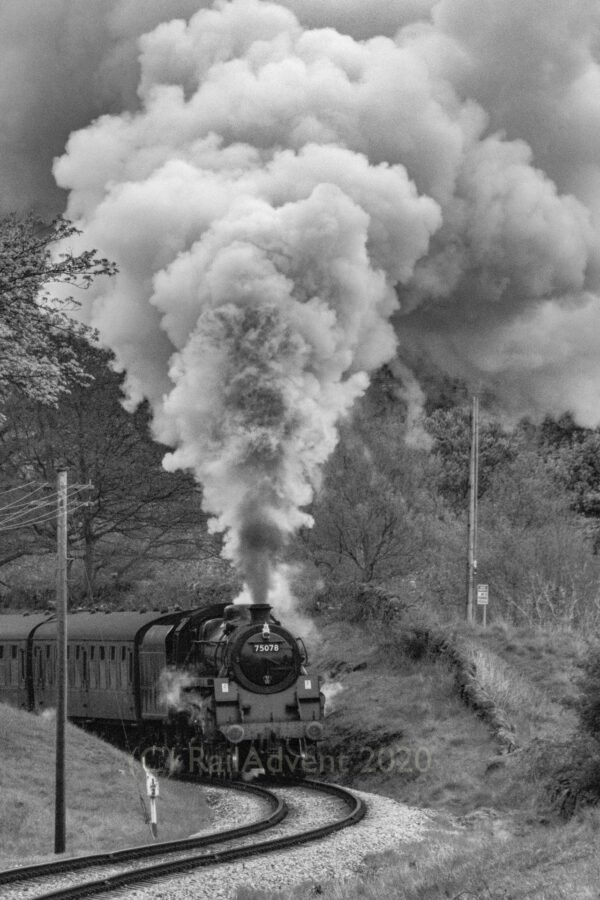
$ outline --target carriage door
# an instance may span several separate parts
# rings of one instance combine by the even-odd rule
[[[81,661],[82,683],[82,706],[86,711],[88,707],[89,691],[89,673],[88,654],[88,650],[86,646],[82,644],[81,651]]]
[[[166,696],[168,692],[169,684],[164,680],[168,678],[166,644],[168,635],[173,630],[174,624],[163,625],[159,624],[151,627],[144,635],[139,649],[139,660],[141,709],[143,718],[153,718],[160,719],[164,717],[167,711]],[[174,682],[171,686],[175,695],[176,692]]]

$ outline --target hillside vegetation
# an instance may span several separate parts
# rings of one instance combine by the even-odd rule
[[[486,629],[455,626],[441,651],[435,640],[439,627],[420,618],[386,612],[386,594],[364,590],[345,599],[351,614],[342,625],[335,603],[318,617],[323,640],[317,652],[319,666],[328,679],[327,754],[337,761],[344,755],[344,770],[334,777],[350,785],[435,811],[441,828],[426,844],[402,845],[396,852],[366,858],[359,879],[341,884],[308,884],[284,893],[241,891],[238,900],[307,900],[317,893],[326,900],[456,898],[556,900],[597,897],[600,869],[596,850],[600,826],[600,746],[582,730],[577,709],[587,660],[599,651],[595,643],[576,633],[497,625]],[[466,693],[463,677],[455,660],[463,657],[478,690]],[[511,734],[511,753],[498,737],[495,716]],[[385,622],[373,615],[373,600],[378,599]]]
[[[126,754],[70,724],[67,729],[67,855],[73,855],[153,842],[145,814],[146,800],[145,776],[140,765]],[[2,814],[0,818],[0,868],[39,860],[53,854],[54,802],[54,752],[55,726],[51,715],[38,716],[0,704],[0,795],[2,799]],[[211,813],[200,790],[189,785],[162,779],[158,804],[159,839],[167,840],[185,836],[210,823]]]
[[[432,831],[426,844],[403,845],[395,852],[366,858],[359,878],[349,885],[320,884],[317,891],[328,900],[363,898],[439,898],[467,896],[486,898],[594,898],[600,872],[595,850],[600,829],[600,812],[593,803],[600,797],[600,753],[593,737],[582,730],[578,709],[586,663],[596,645],[574,632],[543,631],[505,625],[441,630],[435,623],[400,610],[387,593],[366,588],[345,597],[343,610],[335,591],[313,616],[319,636],[311,663],[324,675],[327,698],[326,737],[321,756],[322,769],[316,775],[434,811],[440,832]],[[144,786],[141,770],[126,755],[75,728],[69,727],[69,853],[150,841],[140,804]],[[0,706],[0,748],[5,764],[0,775],[3,803],[0,865],[12,865],[52,852],[53,720]],[[210,818],[201,794],[163,778],[159,816],[161,839],[191,833]],[[302,899],[315,896],[314,883],[281,895],[240,891],[239,900]],[[502,728],[511,735],[510,753],[502,739]]]

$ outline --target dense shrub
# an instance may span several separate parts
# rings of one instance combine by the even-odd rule
[[[589,655],[584,668],[584,673],[579,683],[581,694],[579,706],[579,712],[581,724],[584,731],[600,741],[600,648],[595,648]]]

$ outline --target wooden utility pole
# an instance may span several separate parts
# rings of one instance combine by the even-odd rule
[[[67,711],[67,470],[59,470],[57,474],[57,569],[56,592],[57,652],[56,669],[57,677],[56,714],[56,759],[55,782],[55,853],[64,853],[66,846],[65,783],[65,738]]]
[[[468,549],[467,568],[467,597],[466,614],[467,622],[472,624],[474,620],[474,589],[477,573],[477,521],[478,487],[479,439],[479,402],[478,397],[473,397],[472,403],[469,487]]]

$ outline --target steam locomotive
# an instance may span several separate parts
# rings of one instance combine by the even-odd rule
[[[319,675],[309,670],[305,645],[280,624],[267,604],[228,605],[218,604],[193,610],[152,612],[75,612],[68,616],[67,668],[68,716],[74,723],[89,727],[109,739],[120,740],[125,735],[128,748],[155,755],[147,763],[157,768],[156,756],[169,755],[169,765],[210,774],[236,775],[251,763],[259,768],[266,759],[278,759],[282,770],[301,774],[301,762],[309,748],[323,737],[323,703]],[[55,706],[57,674],[57,624],[53,614],[0,615],[0,701],[37,712]]]

